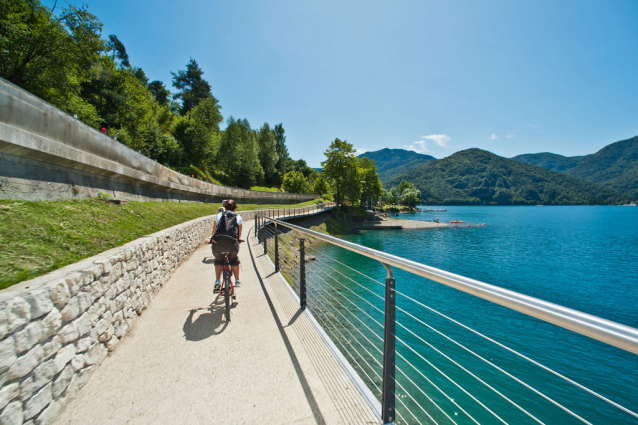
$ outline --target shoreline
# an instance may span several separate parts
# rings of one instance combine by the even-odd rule
[[[389,230],[412,229],[423,229],[446,228],[457,228],[480,227],[485,227],[486,223],[458,223],[440,222],[408,220],[394,219],[391,219],[373,224],[367,225],[351,226],[351,230]]]

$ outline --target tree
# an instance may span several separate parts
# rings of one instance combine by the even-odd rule
[[[169,103],[170,91],[166,89],[166,88],[162,81],[154,80],[148,84],[149,91],[152,93],[158,103],[163,106],[167,105]]]
[[[18,0],[1,0],[0,5],[0,76],[65,111],[78,115],[81,120],[90,125],[98,127],[99,119],[94,108],[81,97],[81,83],[89,79],[89,68],[106,46],[100,36],[102,23],[84,7],[67,6],[57,17],[37,0],[28,1]]]
[[[385,204],[393,204],[394,199],[391,193],[391,192],[388,191],[384,189],[383,190],[381,197],[381,202]]]
[[[133,75],[143,84],[143,85],[148,87],[148,78],[143,70],[139,67],[132,68],[132,70]]]
[[[218,151],[220,135],[219,124],[223,119],[215,99],[210,98],[200,102],[198,106],[194,108],[189,119],[182,118],[175,128],[174,136],[180,143],[183,149],[185,165],[194,165],[203,170],[207,170],[212,165],[214,158]]]
[[[404,180],[402,180],[399,185],[399,194],[402,195],[405,190],[408,189],[415,189],[415,186],[411,183]]]
[[[325,152],[326,160],[321,163],[326,177],[331,181],[334,188],[335,201],[338,206],[343,205],[344,195],[344,189],[348,182],[348,178],[352,179],[353,175],[356,176],[356,163],[355,151],[352,144],[336,138]]]
[[[186,70],[180,70],[176,73],[171,73],[173,76],[173,86],[181,91],[173,95],[173,99],[181,99],[182,104],[179,112],[183,116],[188,113],[204,99],[211,98],[218,104],[218,100],[213,97],[209,83],[202,78],[203,72],[195,60],[191,58],[190,62],[186,66]]]
[[[215,161],[219,168],[231,178],[231,183],[240,187],[249,188],[255,184],[263,173],[257,154],[257,146],[256,133],[251,129],[247,119],[236,120],[231,116],[227,122],[227,128],[222,134],[219,150]]]
[[[367,200],[376,201],[380,199],[383,193],[382,185],[374,161],[365,157],[363,158],[358,158],[358,170],[359,180],[361,183],[361,205],[363,206]]]
[[[390,193],[392,197],[392,204],[397,204],[399,203],[400,193],[397,188],[392,188],[390,192]]]
[[[283,183],[283,187],[286,192],[293,193],[306,193],[308,190],[308,182],[301,172],[295,171],[290,171],[284,175]]]
[[[278,161],[277,147],[277,143],[274,132],[270,128],[267,122],[262,127],[258,132],[258,138],[259,156],[260,164],[264,172],[264,179],[267,184],[276,184],[278,180],[276,165]]]
[[[322,198],[327,197],[330,193],[330,187],[328,182],[324,174],[325,173],[319,173],[317,177],[314,181],[313,188],[313,193],[322,197]]]
[[[282,181],[284,173],[285,174],[288,161],[290,160],[288,151],[286,146],[286,142],[285,131],[281,123],[274,126],[274,135],[276,143],[276,147],[278,158],[275,167],[277,171],[277,180],[274,184],[280,185]]]
[[[115,59],[119,60],[121,67],[130,68],[129,56],[126,51],[124,44],[114,35],[109,35],[109,40],[107,44],[108,51],[112,52],[112,59],[115,63]]]
[[[404,190],[401,196],[401,203],[411,208],[413,208],[420,203],[420,198],[421,192],[413,188],[408,188]]]

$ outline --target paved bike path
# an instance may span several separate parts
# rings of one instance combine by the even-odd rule
[[[258,277],[248,247],[243,243],[240,251],[242,287],[237,289],[237,304],[232,311],[232,322],[225,323],[223,298],[213,294],[214,269],[209,245],[202,244],[174,274],[115,350],[104,360],[78,395],[57,418],[56,424],[83,424],[90,423],[113,424],[179,423],[198,424],[223,423],[233,424],[340,423],[365,423],[370,416],[367,406],[358,406],[365,414],[354,418],[344,413],[344,407],[335,403],[335,396],[326,385],[326,380],[313,365],[298,338],[285,330],[288,320],[277,317],[266,275],[263,280]],[[250,229],[253,222],[247,222],[243,228]]]

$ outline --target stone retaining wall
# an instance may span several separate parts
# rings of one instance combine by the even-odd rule
[[[116,346],[176,269],[212,232],[212,217],[203,217],[153,234],[29,281],[23,282],[0,292],[0,424],[49,424],[88,380],[93,371]],[[253,211],[240,213],[245,220],[252,219]]]

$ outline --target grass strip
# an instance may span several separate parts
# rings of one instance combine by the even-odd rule
[[[138,238],[199,217],[215,214],[221,204],[158,202],[129,202],[123,205],[97,200],[77,201],[27,201],[23,202],[9,201],[0,201],[0,290],[26,280],[33,278],[129,242]],[[244,211],[262,208],[288,208],[313,205],[322,201],[315,200],[293,205],[239,204],[238,211]]]

